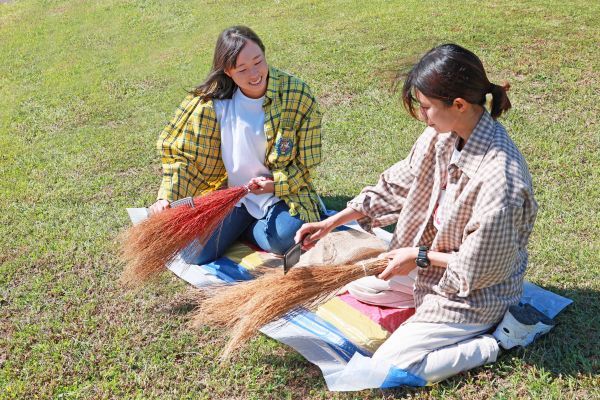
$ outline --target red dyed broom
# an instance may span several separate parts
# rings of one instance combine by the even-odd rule
[[[125,232],[122,242],[122,257],[126,264],[120,281],[127,286],[137,286],[154,277],[166,269],[166,265],[175,258],[177,254],[195,240],[199,243],[197,251],[201,251],[201,246],[205,245],[211,235],[225,219],[235,206],[251,189],[247,186],[241,186],[216,191],[193,199],[193,207],[187,206],[181,206],[164,210],[133,226]]]

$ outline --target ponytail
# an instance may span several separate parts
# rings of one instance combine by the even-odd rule
[[[490,83],[490,92],[492,96],[491,107],[491,117],[495,120],[502,114],[506,112],[511,108],[511,104],[509,99],[507,93],[510,88],[510,84],[506,82],[501,86],[496,84]]]

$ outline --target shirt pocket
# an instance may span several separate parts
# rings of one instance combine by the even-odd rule
[[[291,128],[280,128],[275,137],[273,146],[267,160],[272,164],[279,165],[286,165],[296,157],[298,151],[297,144],[296,131]]]

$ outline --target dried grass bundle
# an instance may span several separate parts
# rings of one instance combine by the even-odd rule
[[[200,304],[192,316],[191,326],[210,325],[224,327],[228,332],[230,339],[221,356],[222,360],[229,358],[233,351],[241,347],[263,326],[270,322],[306,307],[311,308],[325,301],[334,295],[345,285],[361,277],[381,273],[388,264],[388,259],[373,259],[354,264],[293,268],[286,275],[278,274],[266,274],[254,280],[233,285],[198,291],[197,300]]]
[[[213,233],[235,206],[248,192],[248,187],[235,187],[227,189],[218,190],[194,199],[194,207],[183,206],[175,208],[170,208],[152,216],[127,230],[122,237],[122,257],[126,265],[121,277],[121,282],[128,286],[138,286],[165,270],[168,263],[173,260],[179,252],[197,239],[198,243],[197,251],[201,251],[201,246],[205,244]]]

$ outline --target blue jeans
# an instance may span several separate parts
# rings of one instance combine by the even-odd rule
[[[243,239],[266,251],[282,255],[294,244],[294,235],[304,222],[297,216],[290,216],[289,208],[283,200],[269,207],[266,216],[258,220],[250,215],[244,206],[234,208],[224,221],[211,236],[204,247],[200,248],[197,243],[193,243],[182,251],[182,257],[187,263],[200,265],[208,263],[222,256],[227,249],[238,239]]]

